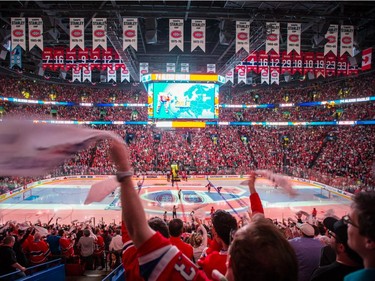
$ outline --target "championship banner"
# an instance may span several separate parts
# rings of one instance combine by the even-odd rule
[[[206,38],[206,20],[196,20],[192,19],[191,26],[191,52],[193,52],[197,47],[201,48],[202,51],[205,52]]]
[[[315,54],[316,56],[314,67],[315,73],[315,77],[318,78],[321,76],[325,77],[325,58],[324,53],[320,53],[320,52]]]
[[[82,71],[82,80],[84,83],[87,79],[90,82],[92,82],[92,72],[90,68],[83,68]]]
[[[327,59],[325,61],[326,77],[331,77],[336,75],[336,55],[330,53],[324,57]]]
[[[216,64],[207,64],[207,73],[216,73]]]
[[[279,45],[280,27],[280,23],[274,22],[267,22],[266,25],[266,36],[267,34],[266,43],[266,53],[268,53],[273,49],[278,55],[279,53]]]
[[[246,78],[247,78],[246,67],[247,66],[241,65],[236,67],[238,72],[238,85],[241,81],[242,82],[245,84],[247,83]]]
[[[303,54],[303,74],[304,76],[308,74],[309,72],[313,74],[314,74],[314,62],[315,64],[314,57],[314,53],[312,52],[306,52],[304,53]]]
[[[68,71],[73,68],[77,68],[77,52],[76,48],[69,50],[69,48],[66,49],[65,62],[65,70]]]
[[[80,68],[76,69],[78,68],[73,68],[72,71],[72,82],[76,82],[74,81],[78,80],[78,82],[81,82],[81,70]]]
[[[348,74],[348,56],[345,54],[337,58],[337,76],[343,75],[341,76],[347,76]]]
[[[42,66],[43,70],[49,69],[53,70],[53,48],[49,47],[45,47],[43,50],[42,55]]]
[[[137,41],[138,35],[137,37],[138,23],[138,19],[136,18],[123,18],[123,50],[124,50],[129,46],[133,47],[136,52],[137,50]]]
[[[91,50],[91,52],[89,52],[89,66],[91,70],[96,69],[100,70],[101,68],[101,50],[98,48],[94,50]]]
[[[231,70],[227,72],[225,76],[226,82],[230,81],[233,85],[234,83],[234,69],[232,68]]]
[[[236,54],[242,47],[248,54],[249,52],[249,48],[250,28],[250,22],[248,21],[236,21],[236,45],[235,50]]]
[[[281,72],[281,74],[283,74],[287,73],[291,74],[292,70],[292,55],[287,53],[286,51],[283,51],[282,54]]]
[[[84,18],[70,18],[70,50],[77,46],[82,50],[84,49]]]
[[[299,23],[288,23],[287,30],[287,54],[290,54],[293,50],[298,54],[300,55],[301,51],[301,24]]]
[[[29,18],[28,21],[28,26],[29,32],[28,30],[29,40],[29,50],[30,50],[35,46],[36,46],[42,50],[43,50],[43,22],[42,18]]]
[[[145,73],[146,75],[149,71],[149,64],[147,63],[140,63],[139,66],[140,76],[140,80],[141,82],[141,78]]]
[[[17,67],[22,68],[22,48],[20,46],[16,46],[13,50],[10,51],[10,68],[14,68],[12,67],[16,65]]]
[[[169,73],[174,73],[175,71],[175,63],[167,63],[166,66],[166,72]]]
[[[341,56],[346,52],[351,56],[353,56],[353,51],[354,31],[354,27],[351,25],[342,25],[340,29],[340,40],[341,44],[340,45],[340,56]]]
[[[84,68],[88,68],[89,66],[89,49],[87,48],[83,49],[78,49],[78,68],[80,69]]]
[[[130,75],[129,70],[125,68],[121,68],[121,82],[124,82],[126,80],[128,82],[130,82]]]
[[[266,69],[267,68],[263,68],[261,71],[261,84],[265,83],[268,84],[270,83],[269,78],[269,73],[268,68]]]
[[[298,72],[298,73],[302,74],[303,60],[301,59],[303,59],[302,55],[294,54],[294,55],[292,59],[292,75],[293,75]]]
[[[372,48],[369,48],[362,51],[362,65],[361,70],[364,71],[369,70],[371,69],[372,55]]]
[[[107,19],[105,18],[93,18],[92,21],[92,46],[93,44],[92,49],[95,49],[100,46],[105,50],[107,49]]]
[[[262,73],[262,70],[267,70],[267,74],[268,72],[268,67],[269,63],[268,58],[268,53],[266,53],[266,52],[262,50],[258,52],[258,73]]]
[[[252,52],[247,58],[245,63],[247,66],[247,72],[254,71],[254,73],[259,73],[258,70],[258,53],[256,52]]]
[[[59,69],[65,70],[65,59],[64,61],[65,53],[65,48],[61,47],[55,47],[54,50],[53,55],[54,65],[53,70],[56,71]]]
[[[113,48],[107,48],[107,50],[103,50],[102,55],[102,64],[101,68],[102,70],[111,69],[113,68],[114,58],[114,54],[113,56],[114,50]]]
[[[330,26],[325,36],[325,37],[328,41],[324,46],[324,56],[325,56],[331,51],[336,57],[337,55],[337,51],[338,33],[338,25],[330,25]]]
[[[184,30],[183,32],[184,24],[184,20],[182,19],[169,19],[169,51],[170,51],[175,47],[177,46],[183,53],[184,50]]]
[[[19,46],[24,50],[26,50],[26,43],[25,24],[25,18],[13,18],[12,16],[11,21],[11,50],[15,50],[17,46]]]
[[[107,82],[110,82],[112,80],[114,82],[116,82],[116,71],[113,69],[108,68],[107,71]]]
[[[189,63],[181,63],[180,68],[181,66],[181,72],[184,73],[189,73]]]
[[[275,84],[274,83],[278,85],[279,85],[279,78],[280,74],[278,70],[276,69],[273,70],[272,69],[270,74],[271,78],[271,84]]]

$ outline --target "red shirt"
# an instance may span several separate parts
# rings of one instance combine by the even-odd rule
[[[213,251],[208,255],[199,259],[198,264],[203,269],[207,276],[212,276],[212,272],[215,268],[216,269],[225,276],[227,269],[226,265],[227,257],[227,252],[223,252]]]
[[[178,250],[177,247],[171,245],[170,241],[157,232],[138,249],[138,254],[140,267],[142,274],[146,280],[165,281],[165,280],[182,281],[188,280],[197,281],[205,281],[210,280],[203,271],[198,269],[196,265]]]
[[[180,237],[172,237],[171,235],[170,240],[171,244],[175,246],[186,256],[191,260],[193,260],[193,247],[190,245],[182,241]]]

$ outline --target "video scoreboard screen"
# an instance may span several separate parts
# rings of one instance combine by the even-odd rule
[[[152,82],[147,84],[148,96],[148,101],[149,107],[148,114],[149,118],[158,119],[218,119],[219,85],[215,83],[183,82]]]

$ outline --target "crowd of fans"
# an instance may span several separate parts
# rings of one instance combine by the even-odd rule
[[[372,171],[375,137],[373,126],[305,127],[287,127],[239,126],[233,127],[213,126],[202,129],[169,130],[155,128],[151,125],[143,126],[112,125],[95,127],[104,130],[113,130],[124,138],[131,148],[131,158],[135,172],[167,174],[171,163],[176,161],[187,174],[243,174],[252,169],[267,169],[286,174],[319,181],[354,192],[358,188],[373,188],[374,181],[371,175]],[[309,84],[302,84],[296,87],[251,89],[240,87],[223,86],[220,93],[220,103],[241,104],[250,104],[300,102],[372,96],[375,84],[375,80],[372,75],[363,77]],[[128,89],[105,88],[52,84],[6,77],[1,77],[0,92],[2,96],[30,99],[82,102],[105,102],[146,103],[147,95],[139,85],[128,85]],[[375,120],[375,102],[369,101],[355,104],[337,104],[329,103],[323,106],[307,107],[279,107],[268,109],[253,109],[220,108],[220,121],[261,121],[274,122],[297,121],[328,121]],[[147,107],[128,108],[114,107],[57,106],[34,104],[23,104],[0,101],[0,115],[7,116],[31,117],[46,119],[100,121],[111,121],[147,120]],[[51,176],[81,174],[112,174],[115,170],[108,156],[108,143],[103,142],[79,153],[57,170],[52,172]],[[25,184],[31,180],[4,178],[0,182],[0,192],[3,193]]]

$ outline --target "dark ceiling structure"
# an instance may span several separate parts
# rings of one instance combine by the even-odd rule
[[[109,1],[20,1],[0,2],[0,42],[2,46],[10,39],[10,17],[42,17],[44,28],[44,47],[69,46],[69,18],[78,17],[83,17],[85,21],[85,46],[92,47],[92,29],[91,24],[92,18],[107,18],[108,45],[122,44],[122,17],[138,17],[138,52],[128,47],[123,54],[128,67],[132,67],[133,72],[138,73],[139,62],[149,62],[149,72],[164,72],[167,63],[189,63],[191,72],[204,72],[208,63],[216,64],[216,69],[222,75],[226,67],[237,62],[240,54],[235,54],[235,20],[250,20],[250,50],[263,50],[266,37],[266,22],[279,22],[281,38],[280,43],[280,50],[286,50],[287,23],[293,22],[302,24],[302,51],[323,51],[323,46],[314,46],[313,41],[314,36],[324,32],[324,28],[331,24],[354,25],[355,47],[359,50],[375,45],[375,2],[361,1],[193,1],[121,1],[111,0]],[[190,49],[191,19],[206,19],[206,53],[198,48],[191,53]],[[168,38],[169,20],[173,18],[184,19],[184,52],[176,48],[169,52]],[[31,51],[26,51],[23,60],[24,70],[33,71],[40,67],[42,51],[34,47]],[[10,62],[2,59],[1,63],[4,67]],[[49,73],[54,77],[59,73]]]

